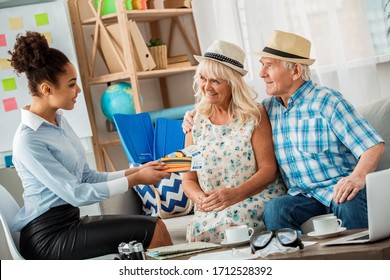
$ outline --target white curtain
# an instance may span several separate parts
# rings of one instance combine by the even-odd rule
[[[263,0],[192,0],[194,16],[202,52],[217,38],[239,44],[247,53],[246,68],[250,71],[246,79],[258,93],[260,99],[265,97],[263,81],[257,76],[260,68],[259,58],[253,53],[260,50],[265,46],[270,35],[276,29],[297,33],[312,41],[312,51],[311,56],[317,60],[312,67],[312,79],[322,85],[336,89],[355,105],[360,105],[385,96],[390,96],[390,39],[386,37],[388,24],[385,17],[384,5],[387,0],[275,0],[271,1]]]

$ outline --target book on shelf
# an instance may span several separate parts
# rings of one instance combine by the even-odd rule
[[[164,0],[148,0],[147,3],[148,9],[164,9]]]
[[[192,66],[191,62],[189,61],[183,61],[185,62],[180,62],[168,64],[167,67],[168,69],[179,68],[183,68]]]
[[[165,0],[164,3],[164,7],[167,8],[191,8],[191,0]]]
[[[135,54],[134,54],[137,60],[138,58],[142,67],[143,71],[154,70],[152,69],[156,68],[156,64],[151,54],[141,33],[137,25],[134,21],[130,20],[129,22],[130,30],[133,46],[134,46]]]
[[[168,64],[172,64],[175,63],[188,61],[188,58],[186,54],[182,55],[179,55],[168,57]]]
[[[99,29],[99,38],[98,51],[100,51],[103,59],[110,73],[115,73],[124,71],[125,69],[123,54],[123,51],[121,45],[121,40],[119,32],[119,27],[117,23],[116,25],[108,26],[105,29],[101,27]]]
[[[101,51],[102,57],[110,73],[115,73],[125,71],[120,64],[124,64],[124,57],[121,34],[119,28],[119,24],[114,24],[108,25],[105,27],[100,27],[100,34],[98,50]],[[146,71],[153,70],[156,66],[156,65],[138,28],[137,24],[133,20],[128,20],[127,27],[133,48],[133,52],[136,71]]]

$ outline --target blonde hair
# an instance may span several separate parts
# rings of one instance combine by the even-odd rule
[[[205,59],[200,61],[195,74],[193,88],[195,92],[196,104],[197,112],[209,118],[214,114],[215,110],[212,104],[208,103],[204,98],[199,85],[199,80],[202,75],[215,79],[221,79],[226,80],[231,88],[232,94],[232,98],[228,108],[228,113],[230,120],[238,119],[240,124],[243,124],[253,119],[256,127],[261,121],[261,114],[258,108],[258,104],[254,100],[257,96],[256,92],[247,85],[241,74],[231,68],[213,60]]]

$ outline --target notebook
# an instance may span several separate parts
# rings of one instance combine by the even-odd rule
[[[146,253],[147,255],[156,259],[166,259],[173,258],[190,254],[198,253],[211,250],[217,249],[221,247],[221,245],[212,243],[204,242],[192,242],[190,243],[178,244],[174,245],[159,247],[158,248],[148,249]]]
[[[324,246],[363,243],[371,242],[386,238],[390,236],[390,220],[388,216],[390,212],[390,169],[384,170],[368,174],[366,178],[367,203],[368,221],[368,230],[347,236],[342,237],[325,243],[320,244]]]

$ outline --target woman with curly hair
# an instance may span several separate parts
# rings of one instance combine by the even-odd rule
[[[50,47],[44,36],[37,32],[27,31],[25,35],[18,35],[13,50],[9,51],[11,64],[18,74],[24,73],[27,78],[32,103],[21,110],[21,123],[16,132],[13,143],[13,160],[24,187],[24,205],[16,215],[13,226],[15,231],[20,231],[20,252],[25,259],[84,259],[117,252],[118,244],[135,240],[142,243],[145,248],[162,246],[172,244],[169,234],[163,222],[157,218],[141,216],[90,216],[80,217],[79,207],[104,200],[116,194],[123,193],[137,184],[154,184],[168,175],[163,164],[156,162],[149,163],[140,168],[134,168],[116,172],[98,172],[89,168],[83,147],[78,137],[62,114],[62,110],[72,110],[81,90],[77,83],[77,75],[75,67],[61,51]]]

